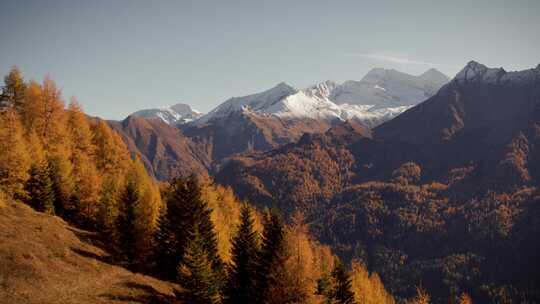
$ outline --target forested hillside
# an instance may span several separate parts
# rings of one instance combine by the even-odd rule
[[[66,107],[57,85],[48,76],[43,82],[25,81],[16,67],[6,77],[1,97],[0,126],[0,210],[8,219],[18,204],[24,203],[49,216],[59,216],[74,226],[96,232],[96,244],[108,253],[107,262],[178,284],[174,297],[168,300],[188,303],[393,303],[395,299],[386,291],[377,274],[368,272],[360,262],[354,262],[351,268],[341,263],[328,247],[322,245],[312,237],[301,213],[296,213],[289,225],[285,224],[277,210],[256,209],[236,199],[231,190],[191,176],[177,178],[165,183],[158,183],[148,175],[142,163],[137,157],[132,158],[120,136],[101,120],[87,117],[75,99]],[[9,294],[15,301],[23,303],[26,299],[13,294],[13,284],[25,284],[8,280],[9,273],[4,267],[0,273],[0,282],[12,282],[1,286],[1,293]],[[34,240],[14,235],[22,240],[11,247],[2,248],[0,260],[21,253],[19,246],[33,246]],[[24,276],[32,277],[31,269],[14,265]],[[40,255],[42,266],[47,268],[49,255]],[[75,262],[74,271],[87,271]],[[55,233],[53,228],[42,227],[43,232]],[[55,279],[45,274],[48,281]]]
[[[229,161],[216,176],[216,181],[232,186],[239,196],[267,206],[277,206],[288,215],[303,209],[315,236],[346,260],[361,260],[372,270],[380,274],[386,286],[396,297],[410,297],[420,284],[430,292],[434,301],[441,303],[457,299],[461,292],[469,293],[475,301],[486,303],[535,303],[540,301],[539,231],[540,133],[540,67],[516,72],[488,68],[471,61],[454,79],[431,98],[369,132],[356,128],[349,122],[339,125],[320,135],[305,135],[300,141],[268,152],[236,157]]]

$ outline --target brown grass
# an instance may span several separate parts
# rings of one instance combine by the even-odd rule
[[[22,203],[4,201],[4,207],[0,209],[0,303],[169,303],[174,301],[173,291],[177,286],[143,275],[133,273],[121,267],[108,264],[108,253],[91,244],[96,237],[93,233],[71,227],[60,218],[36,212]]]

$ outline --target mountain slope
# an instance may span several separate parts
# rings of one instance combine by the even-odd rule
[[[109,123],[111,127],[120,133],[130,152],[140,157],[148,171],[154,176],[161,180],[166,180],[181,175],[188,175],[194,173],[203,176],[207,176],[210,163],[210,159],[206,152],[198,147],[177,128],[169,125],[158,119],[147,119],[131,116],[121,122],[111,121]]]
[[[325,121],[307,118],[299,120],[272,116],[265,116],[259,115],[246,111],[240,112],[233,112],[222,119],[215,119],[207,124],[197,125],[188,125],[183,128],[183,133],[191,139],[199,148],[205,150],[213,161],[218,162],[233,155],[238,154],[269,150],[296,141],[305,133],[316,133],[323,132],[329,128],[330,124]]]
[[[133,273],[123,268],[108,263],[108,254],[94,245],[96,236],[92,233],[74,228],[59,218],[34,211],[29,207],[21,203],[8,202],[4,207],[0,206],[0,302],[5,303],[171,303],[174,298],[173,290],[178,288],[173,284],[142,275]]]

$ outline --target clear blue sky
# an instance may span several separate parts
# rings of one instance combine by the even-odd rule
[[[185,102],[202,111],[208,111],[226,98],[264,90],[282,81],[300,88],[325,79],[337,80],[359,79],[373,67],[393,68],[416,75],[434,66],[451,77],[470,60],[474,59],[489,66],[501,66],[508,70],[518,70],[536,66],[540,61],[540,0],[398,1],[269,1],[247,0],[190,1],[50,0],[0,0],[0,73],[4,76],[12,65],[19,65],[27,78],[40,80],[49,72],[63,90],[65,99],[75,94],[89,114],[117,120],[138,109]]]

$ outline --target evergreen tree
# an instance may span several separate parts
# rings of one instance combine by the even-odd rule
[[[126,261],[129,265],[133,265],[135,263],[136,253],[136,243],[135,220],[136,222],[135,214],[135,210],[139,197],[139,190],[133,182],[128,182],[125,187],[124,191],[123,191],[119,200],[120,210],[116,222],[116,229],[118,233],[117,247],[122,259]]]
[[[266,211],[263,220],[263,229],[261,249],[257,259],[257,267],[256,288],[258,295],[257,303],[266,303],[268,298],[272,296],[268,292],[273,285],[277,284],[275,273],[272,271],[279,268],[280,264],[284,263],[285,244],[284,239],[285,235],[283,222],[279,214],[274,210],[270,211]]]
[[[332,283],[331,278],[329,273],[325,272],[317,281],[317,285],[315,295],[319,295],[324,297],[324,304],[331,304],[332,302]]]
[[[331,293],[331,298],[335,301],[332,303],[341,304],[355,304],[355,299],[353,291],[352,293],[352,288],[351,279],[345,268],[345,267],[341,261],[337,260],[335,264],[334,268],[332,272],[332,276],[334,283]]]
[[[174,269],[181,261],[191,233],[197,229],[203,241],[204,250],[207,252],[213,268],[215,272],[223,274],[223,263],[218,254],[217,240],[211,218],[211,211],[206,202],[202,200],[200,187],[195,176],[185,178],[178,178],[172,181],[171,187],[166,199],[167,204],[165,210],[158,221],[158,231],[156,235],[157,249],[156,257],[158,272],[162,277],[172,280],[175,276]],[[216,282],[216,284],[221,284],[221,282]]]
[[[51,179],[46,165],[32,165],[30,171],[30,177],[25,185],[25,189],[27,193],[28,201],[31,206],[37,210],[45,213],[54,214],[54,200],[53,183]]]
[[[205,249],[205,242],[202,236],[196,228],[191,237],[184,251],[182,262],[178,267],[178,283],[182,286],[183,290],[178,294],[181,300],[191,304],[215,304],[220,303],[219,286],[214,283],[217,281],[216,274],[212,266],[212,258]]]
[[[15,108],[19,113],[21,109],[24,102],[24,97],[26,86],[21,72],[17,66],[13,66],[10,71],[8,75],[4,79],[4,86],[2,92],[0,96],[0,106],[5,105]]]
[[[240,222],[237,234],[232,241],[232,249],[231,256],[232,262],[229,268],[228,275],[228,279],[225,291],[225,303],[247,304],[256,302],[256,283],[258,244],[258,237],[257,233],[254,229],[254,220],[253,220],[250,207],[245,203],[241,208]]]

